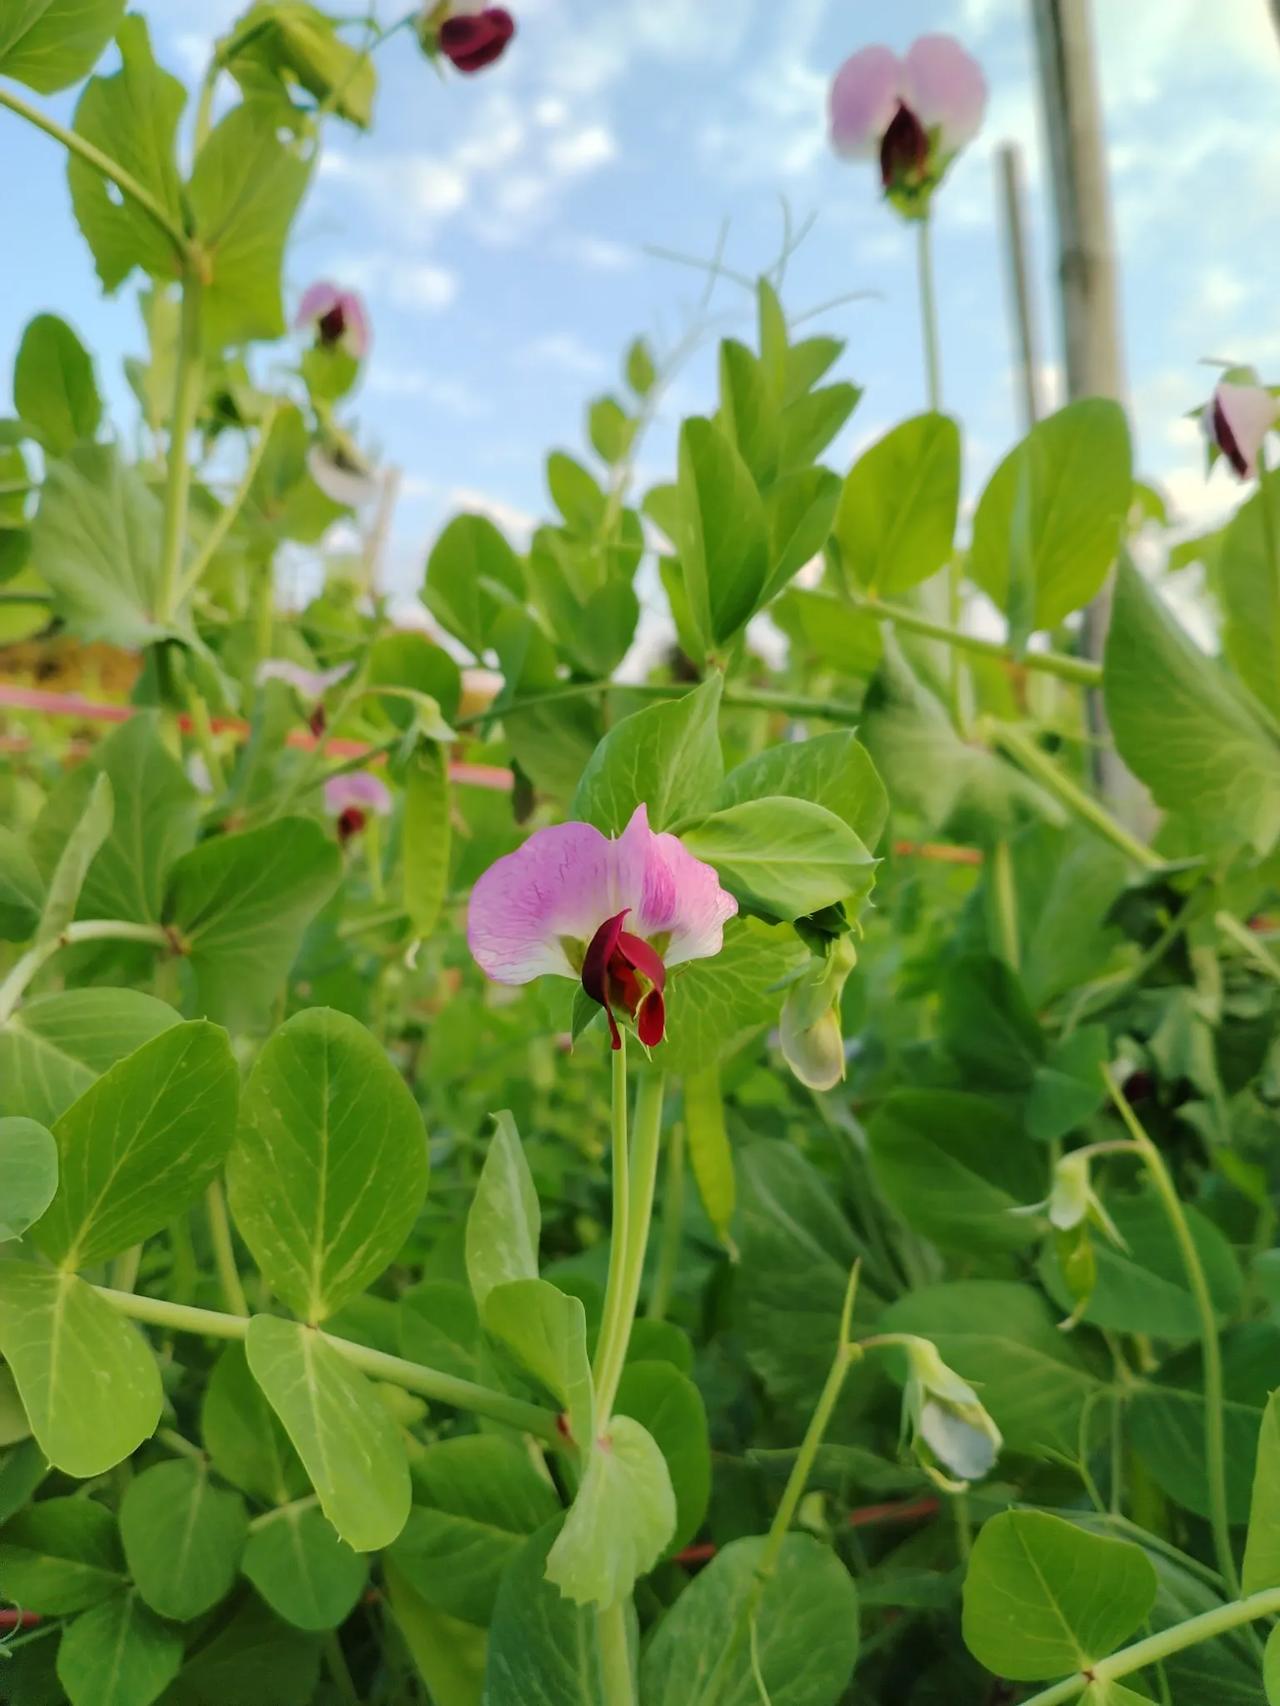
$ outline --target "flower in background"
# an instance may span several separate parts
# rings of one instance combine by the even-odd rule
[[[436,5],[428,5],[417,21],[416,29],[423,49],[433,58],[443,54],[460,73],[471,74],[483,69],[501,57],[515,33],[516,26],[511,13],[504,8],[484,5],[483,0],[440,0]]]
[[[307,454],[307,468],[315,484],[333,503],[358,510],[375,500],[380,489],[377,472],[364,458],[346,435],[331,431],[328,442],[312,444]]]
[[[1280,403],[1270,391],[1256,382],[1256,375],[1252,369],[1231,369],[1230,375],[1219,382],[1201,414],[1202,427],[1209,443],[1211,461],[1216,451],[1224,456],[1241,480],[1257,478],[1263,444],[1267,433],[1280,425]]]
[[[340,351],[359,362],[367,354],[371,337],[368,316],[361,298],[354,291],[344,291],[327,280],[308,287],[301,300],[295,322],[298,329],[313,330],[318,347]]]
[[[941,34],[920,36],[902,59],[887,47],[873,44],[846,60],[833,81],[830,96],[830,133],[834,150],[844,158],[878,158],[885,194],[907,218],[927,217],[930,198],[956,155],[979,132],[989,92],[980,64],[952,37]]]
[[[1001,1431],[979,1400],[973,1388],[944,1363],[935,1346],[928,1339],[907,1335],[891,1336],[908,1354],[908,1376],[904,1397],[905,1414],[912,1431],[912,1441],[919,1462],[932,1479],[947,1491],[957,1491],[990,1472],[1003,1445]]]
[[[370,815],[388,816],[392,809],[392,795],[380,777],[369,772],[355,771],[332,776],[323,784],[326,809],[336,821],[339,840],[344,844],[365,827]]]
[[[519,985],[550,974],[579,980],[586,994],[605,1009],[614,1049],[622,1047],[615,1009],[632,1018],[641,1042],[653,1047],[665,1036],[665,989],[668,970],[684,962],[713,956],[722,948],[724,923],[737,912],[737,902],[721,888],[715,870],[692,856],[672,834],[651,832],[644,804],[639,805],[617,840],[584,823],[568,823],[537,830],[520,848],[496,862],[476,883],[469,906],[468,939],[473,957],[491,980]]]
[[[255,677],[256,684],[261,685],[272,680],[278,680],[293,688],[303,699],[313,702],[321,700],[328,691],[347,677],[355,666],[350,662],[338,665],[326,670],[312,670],[287,659],[266,659],[259,664]]]

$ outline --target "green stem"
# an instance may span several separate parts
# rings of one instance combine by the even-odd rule
[[[182,701],[186,707],[194,740],[206,766],[210,785],[215,795],[221,796],[225,789],[225,773],[216,745],[207,703],[185,667],[185,656],[180,655],[173,658],[175,676]]]
[[[601,1325],[596,1347],[593,1377],[598,1395],[605,1372],[616,1356],[616,1343],[623,1330],[622,1304],[629,1237],[629,1179],[630,1163],[628,1125],[627,1036],[624,1030],[620,1035],[620,1046],[611,1053],[611,1178],[612,1200],[609,1263]],[[601,1409],[597,1416],[597,1433],[608,1419]]]
[[[993,725],[991,737],[995,746],[1037,779],[1080,819],[1135,863],[1146,870],[1160,869],[1164,861],[1152,849],[1140,842],[1112,817],[1101,804],[1092,798],[1060,769],[1035,741],[1021,731],[1006,725]]]
[[[624,1598],[596,1612],[604,1706],[634,1706],[635,1691],[627,1624],[628,1600]]]
[[[185,262],[191,251],[190,241],[180,225],[143,185],[118,163],[74,131],[68,129],[8,89],[0,86],[0,106],[8,108],[51,137],[118,187],[120,191],[150,216],[171,241],[179,258]]]
[[[1088,1673],[1078,1673],[1036,1694],[1025,1702],[1023,1706],[1059,1706],[1078,1697],[1093,1683],[1106,1683],[1131,1674],[1188,1648],[1216,1638],[1244,1625],[1280,1613],[1280,1588],[1273,1587],[1215,1608],[1143,1639],[1095,1663]]]
[[[187,514],[190,483],[190,443],[200,399],[202,383],[201,338],[200,333],[202,286],[196,267],[189,261],[183,272],[180,330],[169,437],[163,523],[158,615],[162,624],[171,622],[177,611],[184,582],[182,563],[187,531]]]
[[[1001,956],[1015,973],[1020,967],[1020,947],[1017,894],[1010,845],[1007,839],[1001,838],[994,845],[992,852],[991,878]]]
[[[319,1504],[318,1496],[312,1493],[282,1504],[277,1505],[251,1519],[248,1525],[249,1533],[257,1532],[279,1520],[301,1514]]]
[[[222,506],[217,518],[179,581],[174,606],[179,607],[193,592],[236,521],[247,500],[265,454],[279,406],[274,403],[264,416],[259,429],[259,433],[248,458],[241,480],[230,500]]]
[[[325,1637],[324,1646],[325,1663],[339,1698],[347,1706],[360,1706],[360,1699],[345,1658],[337,1631],[332,1631]]]
[[[653,1210],[661,1140],[662,1114],[665,1082],[662,1073],[647,1072],[640,1078],[637,1091],[633,1148],[627,1183],[628,1201],[616,1320],[607,1353],[597,1357],[596,1400],[597,1429],[601,1432],[608,1426],[625,1362],[632,1328],[638,1305]],[[618,1238],[615,1233],[611,1255],[611,1268],[619,1261]]]
[[[458,731],[484,726],[524,710],[570,699],[595,696],[616,692],[658,700],[679,699],[692,691],[686,683],[637,683],[594,680],[566,684],[547,692],[516,698],[454,721],[453,726]],[[751,690],[728,687],[723,694],[723,704],[732,708],[757,709],[804,718],[819,718],[838,724],[856,724],[862,716],[862,707],[849,702],[761,689]]]
[[[1219,931],[1236,943],[1255,964],[1274,980],[1280,982],[1280,962],[1248,928],[1227,911],[1221,910],[1215,913],[1215,924]]]
[[[929,409],[937,413],[941,407],[941,369],[936,295],[933,270],[930,220],[926,217],[917,222],[917,257],[922,333],[927,381]]]
[[[1160,1152],[1143,1127],[1107,1065],[1102,1068],[1105,1083],[1143,1161],[1173,1231],[1199,1319],[1203,1362],[1205,1453],[1211,1525],[1219,1570],[1230,1594],[1239,1597],[1241,1584],[1232,1544],[1227,1502],[1223,1370],[1216,1314],[1204,1269],[1177,1191]]]
[[[52,593],[36,591],[30,592],[7,590],[0,590],[0,604],[17,605],[47,605],[52,603]]]
[[[668,1139],[667,1162],[664,1185],[661,1236],[656,1274],[646,1313],[649,1319],[660,1320],[665,1318],[670,1302],[678,1269],[682,1238],[685,1177],[685,1127],[682,1120],[675,1125]]]
[[[142,942],[161,947],[173,947],[172,939],[163,926],[114,920],[90,920],[70,923],[57,935],[33,945],[14,965],[0,987],[0,1024],[6,1023],[18,1005],[26,989],[44,964],[61,948],[86,941],[115,939]]]
[[[136,1286],[142,1253],[142,1244],[135,1244],[115,1258],[111,1263],[110,1277],[113,1288],[124,1291],[132,1291]]]
[[[225,1308],[233,1315],[247,1316],[249,1312],[246,1296],[240,1279],[222,1182],[215,1178],[208,1186],[205,1199],[207,1219],[215,1265]]]
[[[204,1451],[173,1429],[162,1427],[156,1430],[154,1437],[156,1442],[175,1454],[203,1464],[206,1460]]]
[[[907,607],[855,592],[847,595],[854,608],[878,620],[890,622],[903,629],[947,644],[957,649],[992,658],[1003,663],[1054,676],[1082,686],[1090,687],[1101,685],[1102,667],[1091,660],[1052,651],[1029,651],[1019,657],[1006,644],[964,632],[957,627],[935,622]]]
[[[555,1412],[429,1367],[325,1333],[326,1341],[353,1365],[372,1378],[394,1384],[454,1408],[465,1409],[526,1432],[550,1444],[563,1444]],[[126,1317],[154,1326],[220,1339],[245,1340],[250,1324],[250,1317],[223,1313],[95,1286],[97,1293]]]

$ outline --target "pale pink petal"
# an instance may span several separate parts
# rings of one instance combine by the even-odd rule
[[[537,830],[522,846],[490,867],[473,887],[468,914],[468,942],[474,958],[488,976],[498,982],[520,984],[548,974],[577,977],[579,972],[566,953],[564,939],[584,948],[601,923],[621,909],[616,872],[617,845],[591,825],[568,823]]]
[[[374,500],[378,492],[378,482],[373,472],[366,468],[353,467],[324,450],[321,445],[313,445],[307,453],[307,467],[312,479],[324,494],[336,503],[358,509]]]
[[[311,670],[288,659],[268,659],[260,663],[255,674],[255,684],[261,685],[272,680],[278,680],[293,688],[304,700],[319,701],[329,689],[344,679],[352,672],[354,665],[349,662],[324,670]]]
[[[362,360],[367,353],[371,339],[370,323],[362,298],[354,291],[343,291],[338,294],[338,305],[342,308],[344,320],[343,342],[348,353],[356,360]]]
[[[1259,457],[1266,434],[1277,426],[1280,407],[1275,397],[1263,387],[1222,381],[1217,387],[1205,418],[1206,431],[1242,478],[1251,479],[1257,476]]]
[[[668,943],[660,949],[665,964],[669,967],[718,953],[723,945],[723,925],[738,909],[736,900],[721,888],[716,871],[689,853],[674,835],[664,832],[655,834],[649,829],[645,805],[638,806],[617,845],[619,890],[630,909],[626,929],[649,940],[666,935]]]
[[[985,111],[988,93],[986,80],[980,65],[955,38],[944,34],[927,34],[917,39],[906,53],[904,64],[904,100],[927,130],[937,127],[941,132],[940,151],[945,160],[978,134]]]
[[[311,285],[304,293],[300,301],[295,320],[295,326],[299,329],[308,329],[343,301],[343,293],[332,282],[322,281]]]
[[[324,796],[327,811],[335,817],[350,808],[385,816],[392,810],[392,795],[381,778],[369,772],[356,771],[341,774],[328,778],[324,785]]]
[[[830,136],[834,150],[845,158],[872,158],[877,154],[881,140],[896,112],[902,92],[903,64],[893,50],[881,45],[871,45],[852,55],[841,67],[833,81],[830,93]]]

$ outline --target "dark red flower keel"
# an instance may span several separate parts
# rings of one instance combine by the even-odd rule
[[[349,806],[342,810],[337,819],[337,830],[339,842],[344,845],[363,830],[367,821],[365,813],[359,807]]]
[[[502,7],[486,8],[478,14],[457,16],[446,19],[440,26],[438,40],[440,49],[458,71],[469,74],[483,69],[500,57],[515,33],[515,23],[510,13]]]
[[[880,165],[883,186],[887,191],[899,186],[917,186],[923,178],[929,160],[929,136],[917,116],[903,103],[899,103],[898,109],[884,134],[880,149]]]
[[[626,908],[603,923],[594,934],[584,956],[580,980],[586,993],[606,1010],[614,1050],[623,1045],[614,1010],[616,1005],[634,1019],[641,1042],[652,1048],[665,1037],[665,990],[666,968],[656,950],[644,939],[622,929]]]

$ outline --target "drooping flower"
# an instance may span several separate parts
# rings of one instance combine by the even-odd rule
[[[391,793],[381,778],[368,771],[343,772],[328,778],[323,786],[326,809],[336,821],[339,840],[344,844],[366,827],[369,816],[388,816],[393,804]]]
[[[350,661],[325,670],[312,670],[287,659],[266,659],[259,664],[255,676],[256,685],[261,685],[272,680],[278,680],[293,688],[304,700],[317,703],[334,686],[341,682],[352,672],[354,666]]]
[[[685,962],[714,956],[722,947],[724,923],[737,912],[737,902],[721,888],[715,870],[689,854],[675,836],[650,830],[646,806],[638,805],[621,836],[613,840],[585,823],[566,823],[539,830],[514,852],[497,861],[476,883],[469,906],[468,941],[474,958],[487,976],[500,983],[523,984],[548,974],[578,979],[588,996],[606,1009],[614,1049],[622,1046],[617,1011],[632,1018],[641,1041],[652,1047],[665,1036],[665,990],[668,970]]]
[[[927,215],[930,197],[958,152],[978,133],[986,107],[987,85],[981,67],[956,39],[940,33],[921,36],[901,59],[887,47],[872,44],[850,57],[835,75],[830,94],[830,132],[834,150],[844,158],[878,158],[885,195],[909,218]]]
[[[831,1090],[845,1075],[846,1060],[840,1008],[844,987],[856,961],[856,949],[848,934],[831,942],[825,954],[816,955],[788,990],[779,1018],[779,1039],[783,1055],[796,1078],[812,1090]]]
[[[1280,401],[1266,388],[1255,383],[1237,382],[1224,378],[1216,387],[1202,414],[1202,426],[1209,443],[1225,457],[1241,480],[1257,477],[1261,451],[1267,433],[1280,425]]]
[[[477,10],[455,5],[439,25],[436,38],[439,51],[462,73],[471,74],[483,69],[501,57],[515,33],[515,22],[510,12],[501,7],[482,6]]]
[[[929,1476],[947,1490],[958,1490],[989,1473],[1004,1443],[1001,1432],[972,1387],[944,1362],[930,1340],[909,1335],[890,1336],[906,1350],[909,1368],[904,1403],[917,1457]]]
[[[310,286],[303,294],[295,321],[297,329],[313,331],[318,345],[323,348],[342,351],[357,361],[362,360],[368,351],[371,335],[368,316],[362,300],[356,292],[344,290],[329,281],[321,281]]]
[[[332,433],[328,442],[312,444],[307,454],[307,467],[312,479],[322,492],[335,503],[357,509],[373,501],[378,496],[379,484],[377,474],[346,436]]]

